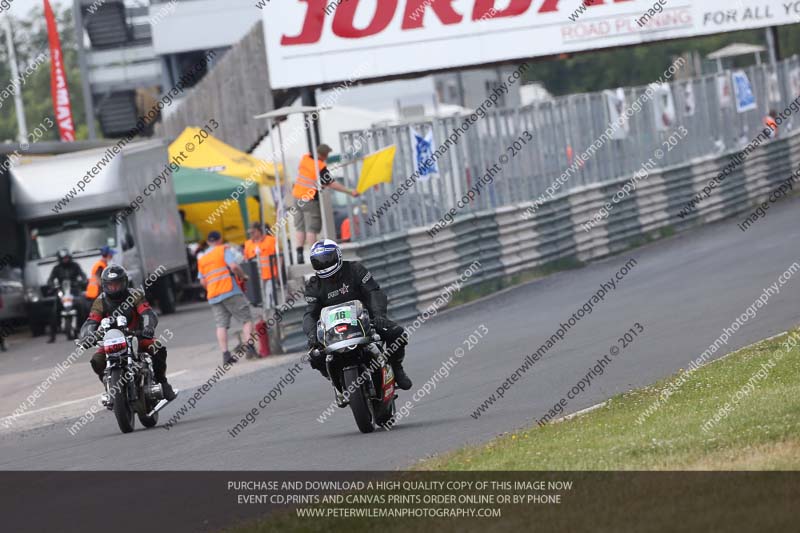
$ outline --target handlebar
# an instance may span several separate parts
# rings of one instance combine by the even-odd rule
[[[94,333],[86,337],[73,340],[76,346],[84,345],[84,341],[91,341],[86,343],[90,347],[96,344],[102,340],[101,332],[104,334],[101,329],[97,329]],[[119,328],[114,325],[114,329],[120,329],[125,336],[132,336],[145,339],[151,339],[151,337],[145,337],[143,334],[143,330],[131,330],[127,328]]]

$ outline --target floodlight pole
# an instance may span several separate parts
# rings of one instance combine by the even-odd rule
[[[12,28],[10,15],[6,14],[3,18],[3,24],[6,35],[6,39],[8,50],[8,56],[12,79],[12,84],[15,85],[13,95],[18,128],[18,140],[21,144],[27,142],[28,134],[23,99],[21,93],[21,81],[18,68],[15,46],[12,33]]]

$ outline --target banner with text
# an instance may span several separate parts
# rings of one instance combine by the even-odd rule
[[[270,77],[273,88],[312,86],[344,81],[356,76],[352,66],[366,64],[356,79],[372,79],[582,51],[800,22],[800,0],[636,0],[609,0],[583,4],[585,0],[449,0],[433,2],[425,0],[283,0],[264,4],[263,12]]]

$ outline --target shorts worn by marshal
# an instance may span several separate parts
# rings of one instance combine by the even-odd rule
[[[388,299],[370,272],[359,262],[344,261],[340,270],[329,278],[320,278],[315,275],[306,283],[304,292],[307,306],[303,321],[303,330],[307,337],[316,331],[316,325],[323,307],[340,304],[353,300],[360,300],[369,312],[371,318],[380,317],[387,317],[387,309]],[[398,362],[402,362],[405,352],[404,348],[407,343],[403,337],[403,328],[389,320],[388,328],[376,331],[389,347],[394,346],[393,350],[388,350],[390,358]]]
[[[316,199],[305,202],[298,201],[296,205],[296,210],[294,214],[294,219],[295,229],[297,232],[319,234],[322,227],[322,222],[320,206],[320,202]]]
[[[232,316],[242,323],[251,321],[250,305],[243,294],[238,293],[224,299],[211,305],[215,321],[215,325],[220,328],[229,329]]]
[[[299,196],[295,193],[296,209],[294,216],[295,231],[307,233],[319,234],[322,228],[322,221],[318,191],[313,191],[313,195],[309,197],[305,196]],[[319,172],[320,183],[322,187],[326,187],[333,183],[334,179],[329,170],[324,165]]]

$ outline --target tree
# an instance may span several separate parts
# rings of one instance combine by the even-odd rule
[[[695,51],[704,57],[709,53],[732,43],[739,42],[765,45],[765,30],[759,29],[688,39],[683,39],[602,51],[593,51],[575,55],[567,59],[550,59],[537,62],[526,73],[526,80],[542,82],[549,91],[555,95],[590,92],[623,86],[644,85],[658,79],[675,58],[689,51]],[[779,27],[779,38],[782,56],[786,57],[800,53],[800,33],[797,25]],[[749,64],[751,58],[743,58],[744,64]]]
[[[50,66],[48,38],[42,6],[30,11],[24,18],[12,20],[19,72],[24,81],[20,88],[25,108],[26,119],[30,131],[48,118],[56,122],[50,90]],[[77,139],[87,138],[81,81],[71,7],[65,7],[59,11],[57,4],[54,9],[59,30],[64,58],[64,64],[70,92],[70,98]],[[18,129],[13,99],[10,95],[0,106],[0,141],[16,140]],[[8,53],[5,46],[0,46],[0,92],[9,87],[12,81]],[[59,139],[58,129],[55,125],[47,131],[39,141]],[[47,59],[34,68],[41,53]],[[5,45],[5,35],[1,43]],[[26,69],[30,69],[26,77]]]

